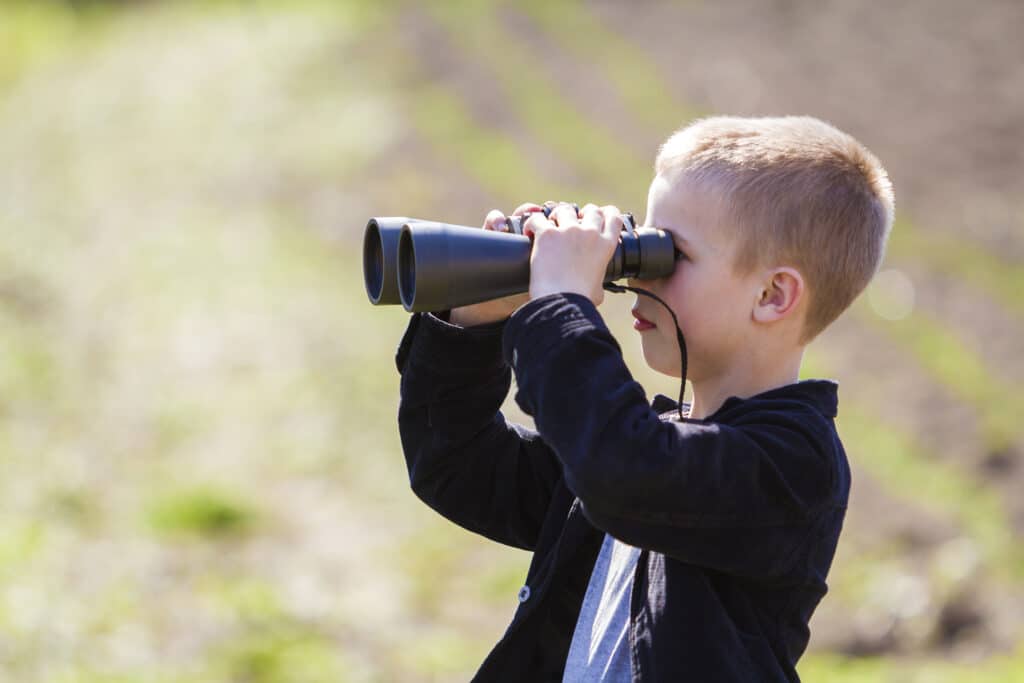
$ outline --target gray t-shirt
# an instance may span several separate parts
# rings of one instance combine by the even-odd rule
[[[590,578],[570,647],[563,676],[563,683],[615,682],[628,683],[632,680],[629,639],[630,601],[635,567],[640,553],[639,549],[625,544],[606,534]]]

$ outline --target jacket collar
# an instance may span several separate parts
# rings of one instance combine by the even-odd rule
[[[795,400],[809,404],[826,417],[833,418],[837,415],[838,401],[838,384],[833,380],[809,379],[771,389],[747,398],[729,396],[717,411],[706,419],[710,420],[746,401],[782,399]],[[675,412],[678,402],[660,393],[654,396],[651,406],[659,415],[671,411]],[[683,403],[684,411],[689,408],[689,404]]]

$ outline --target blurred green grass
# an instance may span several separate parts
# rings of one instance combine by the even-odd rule
[[[604,203],[620,203],[628,198],[645,199],[654,160],[640,156],[638,150],[617,143],[611,132],[594,123],[583,114],[583,102],[577,102],[574,93],[560,92],[537,74],[544,73],[543,58],[525,49],[516,49],[516,36],[505,29],[495,16],[491,3],[428,4],[430,15],[452,36],[458,35],[461,39],[451,43],[452,49],[466,61],[478,63],[488,74],[487,80],[499,88],[501,104],[520,120],[532,138],[538,141],[552,159],[558,159],[573,168],[585,188],[598,188],[608,193]],[[516,190],[521,192],[516,176],[506,174],[506,184],[515,183]],[[550,186],[539,196],[549,197],[551,191]],[[580,194],[566,195],[580,201]]]
[[[893,342],[907,348],[924,369],[940,383],[978,410],[986,449],[991,453],[1011,449],[1020,432],[1020,416],[1024,414],[1024,400],[1014,386],[1001,377],[999,368],[980,354],[970,350],[955,330],[921,312],[899,320],[881,320],[860,305],[853,309],[860,319],[877,328],[881,328]]]
[[[7,505],[0,518],[0,632],[12,645],[0,654],[0,667],[24,681],[264,681],[465,680],[508,623],[528,557],[517,550],[495,548],[437,518],[409,493],[395,431],[397,380],[391,357],[408,316],[366,304],[356,252],[361,215],[351,216],[373,184],[363,173],[409,129],[501,203],[517,203],[522,197],[605,197],[639,213],[650,168],[543,80],[544,65],[521,50],[484,5],[428,9],[444,31],[469,30],[460,50],[492,72],[515,120],[552,153],[567,155],[580,174],[572,185],[554,179],[465,107],[465,93],[418,76],[417,55],[398,45],[386,55],[375,51],[407,5],[198,2],[120,8],[97,2],[84,11],[61,1],[0,5],[0,142],[16,162],[0,176],[9,189],[0,218],[0,329],[7,351],[0,361],[0,466]],[[951,513],[999,572],[1016,566],[1018,552],[999,501],[951,467],[935,467],[911,437],[879,423],[870,408],[844,405],[842,432],[873,472],[899,495]],[[811,651],[800,664],[808,681],[1001,681],[1024,677],[1021,653],[968,666],[939,661],[843,657]],[[982,393],[993,373],[959,347],[949,330],[912,319],[895,332],[939,379],[949,376],[936,351],[970,376],[949,377],[1005,431],[1009,413],[988,410],[1009,392]],[[669,98],[641,56],[598,63],[646,125],[664,126],[693,114]],[[952,263],[953,244],[920,257],[984,286],[993,258],[977,250]],[[399,168],[389,177],[406,179],[411,208],[442,212],[420,188],[429,169]],[[643,370],[634,349],[629,360],[644,384],[674,396],[673,383]],[[551,7],[532,2],[525,10],[546,26]],[[400,72],[415,85],[399,93],[385,75]],[[573,3],[579,22],[614,36]],[[850,571],[871,577],[871,557]]]
[[[254,524],[255,512],[251,504],[240,500],[235,496],[210,488],[195,488],[166,494],[154,501],[148,513],[150,525],[159,533],[170,535],[194,535],[202,537],[214,537],[243,534]]]

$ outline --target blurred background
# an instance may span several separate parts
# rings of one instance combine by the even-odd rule
[[[370,216],[403,215],[479,225],[488,209],[552,199],[613,203],[642,217],[656,146],[674,130],[702,114],[814,114],[855,135],[881,157],[895,184],[899,215],[882,272],[849,312],[810,348],[804,373],[840,381],[840,428],[855,472],[851,509],[800,672],[807,681],[1024,681],[1024,456],[1021,339],[1024,328],[1024,5],[1013,0],[877,3],[865,0],[696,2],[226,2],[79,2],[4,0],[0,4],[0,660],[0,680],[53,683],[467,681],[510,620],[529,557],[458,530],[421,504],[409,490],[397,433],[398,380],[393,355],[409,314],[367,303],[359,256],[363,227]],[[633,295],[608,295],[602,309],[647,393],[676,394],[672,380],[645,370],[628,312]],[[530,425],[509,399],[507,416]]]

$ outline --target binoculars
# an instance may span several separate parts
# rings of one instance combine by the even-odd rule
[[[509,233],[405,217],[373,217],[366,225],[363,244],[363,267],[366,290],[371,304],[401,304],[407,312],[440,311],[526,292],[529,288],[532,240],[521,232],[528,216],[508,218]],[[606,269],[604,283],[624,278],[654,279],[671,274],[675,264],[675,251],[672,236],[659,228],[635,227],[631,214],[625,214],[619,243]]]

